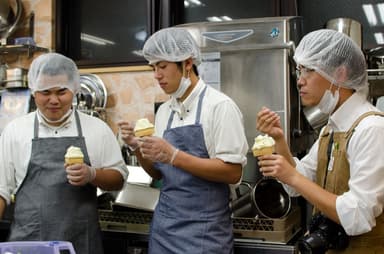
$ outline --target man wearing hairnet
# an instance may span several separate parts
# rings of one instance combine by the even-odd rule
[[[291,195],[301,195],[314,206],[315,217],[324,219],[326,225],[336,225],[335,230],[328,235],[335,240],[326,238],[326,242],[333,243],[333,246],[325,246],[329,253],[381,253],[384,239],[383,209],[384,201],[384,159],[382,145],[384,141],[384,118],[382,113],[367,100],[366,92],[368,85],[365,58],[360,48],[348,36],[333,30],[322,29],[307,34],[298,45],[294,57],[298,70],[298,86],[303,106],[317,106],[322,113],[329,115],[327,125],[322,128],[318,139],[305,157],[300,160],[292,157],[284,137],[278,115],[267,108],[262,108],[257,117],[257,129],[273,137],[276,142],[276,154],[260,158],[259,164],[262,175],[275,177],[283,183]],[[321,238],[318,229],[314,228],[310,239],[305,237],[299,246],[304,249],[315,249],[316,244],[310,240]],[[344,244],[334,244],[344,235]],[[335,248],[342,249],[338,252]]]
[[[154,76],[165,93],[170,94],[170,100],[161,105],[156,115],[155,126],[155,136],[138,139],[133,137],[133,129],[128,122],[120,122],[123,139],[136,153],[143,168],[155,179],[162,179],[161,195],[152,220],[149,247],[149,253],[157,254],[184,253],[233,253],[233,237],[231,213],[229,205],[230,191],[229,185],[238,183],[242,175],[242,168],[246,163],[246,155],[248,147],[244,131],[242,114],[239,109],[229,97],[207,85],[199,78],[196,68],[200,61],[200,54],[198,46],[190,34],[183,28],[167,28],[154,33],[146,42],[143,48],[144,56],[154,68]]]
[[[0,218],[3,214],[6,206],[13,202],[11,196],[15,197],[14,218],[12,222],[9,241],[41,241],[56,240],[71,241],[77,254],[102,254],[101,234],[98,222],[96,187],[106,190],[116,190],[121,189],[128,173],[121,154],[119,145],[112,131],[102,120],[72,109],[73,98],[80,88],[79,75],[76,65],[71,59],[56,53],[47,53],[38,57],[32,62],[28,74],[29,87],[33,95],[37,110],[14,120],[8,124],[1,134],[0,141]],[[80,147],[84,155],[84,162],[71,165],[64,164],[64,156],[69,146]]]

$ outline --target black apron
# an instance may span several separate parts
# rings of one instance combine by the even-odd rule
[[[82,186],[73,186],[68,182],[64,166],[64,156],[68,147],[72,145],[80,147],[84,154],[84,163],[90,165],[90,163],[79,119],[78,112],[75,112],[76,124],[78,132],[78,136],[56,138],[52,137],[46,138],[38,138],[39,125],[36,115],[34,125],[34,137],[32,141],[32,147],[31,156],[26,176],[16,194],[16,199],[14,215],[14,219],[11,226],[9,241],[49,241],[53,240],[68,241],[72,243],[77,254],[101,254],[103,253],[97,206],[97,202],[96,187],[90,184]]]

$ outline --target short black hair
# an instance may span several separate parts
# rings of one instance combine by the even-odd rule
[[[192,69],[194,73],[198,76],[199,76],[198,69],[196,65],[194,63]],[[180,70],[182,71],[182,63],[184,62],[176,62],[177,65]]]

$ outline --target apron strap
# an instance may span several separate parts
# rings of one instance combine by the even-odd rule
[[[347,137],[352,135],[354,131],[354,130],[356,127],[361,121],[362,120],[366,117],[371,115],[375,115],[384,116],[384,113],[382,112],[374,111],[370,111],[368,112],[367,112],[363,114],[352,124],[351,128],[347,131],[346,135]]]
[[[201,111],[202,107],[202,103],[205,93],[207,89],[207,85],[202,92],[199,97],[198,108],[197,107],[196,117],[195,124],[199,124],[200,122]]]
[[[199,124],[200,122],[201,111],[202,109],[202,104],[203,98],[207,89],[207,84],[204,89],[199,96],[198,106],[196,114],[195,123],[195,124]],[[171,128],[171,124],[172,124],[175,112],[174,110],[173,110],[170,115],[169,120],[168,118],[167,128],[166,128],[167,130]]]
[[[166,129],[168,129],[166,130],[170,129],[173,119],[175,113],[176,112],[172,110],[172,111],[168,120],[167,127]]]
[[[38,124],[37,114],[38,114],[36,110],[35,114],[34,125],[34,138],[36,139],[38,136],[39,125]]]
[[[83,136],[82,131],[80,120],[79,115],[77,110],[75,110],[75,114],[76,124],[78,132],[78,136],[81,137]]]

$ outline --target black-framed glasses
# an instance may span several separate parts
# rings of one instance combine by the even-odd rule
[[[298,66],[297,68],[296,66],[296,78],[299,79],[300,77],[307,78],[309,74],[310,73],[316,71],[313,69],[302,66]]]

